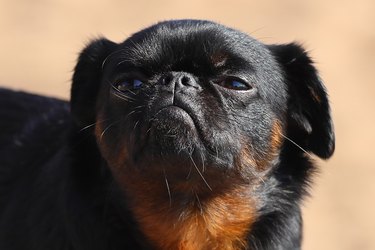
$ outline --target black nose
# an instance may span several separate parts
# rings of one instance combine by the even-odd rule
[[[194,88],[199,89],[201,88],[196,79],[192,74],[184,72],[170,72],[164,76],[162,80],[162,84],[172,87],[177,90],[177,89],[186,88]]]

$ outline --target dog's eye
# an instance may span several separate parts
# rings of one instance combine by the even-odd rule
[[[240,80],[236,79],[232,79],[228,78],[230,79],[225,79],[216,83],[223,87],[230,89],[236,90],[240,90],[244,91],[245,90],[249,90],[253,88],[246,83],[245,83]]]
[[[124,80],[119,82],[115,84],[116,89],[120,90],[118,91],[123,91],[139,89],[143,86],[143,82],[141,80],[137,79],[130,79],[128,80]]]

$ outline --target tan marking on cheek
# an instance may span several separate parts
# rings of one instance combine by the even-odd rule
[[[261,155],[257,155],[255,151],[251,147],[251,142],[243,142],[244,145],[242,149],[241,156],[242,168],[244,169],[250,166],[256,168],[254,169],[261,172],[265,170],[269,167],[270,163],[278,154],[283,141],[282,134],[282,129],[281,124],[279,120],[275,120],[270,131],[268,147],[266,150],[266,152]]]
[[[281,124],[279,120],[275,120],[272,126],[271,132],[269,137],[268,148],[266,153],[263,157],[263,158],[258,160],[258,164],[264,167],[262,168],[265,169],[270,165],[271,161],[275,159],[275,157],[279,154],[282,143],[282,129]]]
[[[95,133],[95,136],[97,141],[100,142],[100,137],[103,130],[103,124],[98,122],[95,126],[95,131],[94,129]],[[100,120],[99,118],[98,120]]]
[[[105,130],[105,123],[102,123],[98,122],[95,126],[95,131],[94,129],[96,141],[99,148],[103,157],[105,158],[109,155],[110,149],[103,139],[102,135],[104,130]],[[97,119],[97,121],[100,121],[102,116],[100,114]]]
[[[103,135],[103,133],[107,127],[105,126],[110,126],[107,124],[102,122],[98,122],[95,126],[95,130],[94,131],[97,143],[98,146],[102,156],[107,162],[112,171],[119,169],[124,167],[124,163],[128,158],[128,154],[127,150],[125,146],[121,144],[115,145],[109,145],[107,141]],[[104,116],[100,114],[99,114],[97,118],[98,121],[102,121]]]
[[[97,139],[97,141],[99,137],[103,130],[103,126],[105,122],[106,120],[107,122],[107,120],[103,114],[99,111],[96,117],[95,130],[95,136]]]
[[[270,144],[270,153],[274,154],[278,153],[283,141],[282,132],[282,128],[281,123],[279,120],[275,120],[275,121],[273,124],[272,131],[271,129]]]
[[[258,167],[258,161],[254,158],[253,153],[253,152],[251,149],[250,143],[246,142],[245,144],[247,144],[242,148],[241,157],[241,167],[246,168],[247,168],[250,166],[256,168]]]
[[[211,57],[211,62],[213,63],[214,67],[221,67],[225,65],[227,61],[227,57],[224,53],[218,52],[214,54]]]

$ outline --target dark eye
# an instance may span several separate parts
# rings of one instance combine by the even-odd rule
[[[143,82],[141,80],[137,79],[130,79],[128,80],[124,80],[119,82],[115,84],[116,89],[123,92],[123,91],[132,90],[140,89],[143,85]]]
[[[237,90],[241,91],[248,90],[252,89],[252,87],[246,83],[240,80],[236,79],[232,79],[228,78],[218,82],[216,83],[223,87],[230,89]]]

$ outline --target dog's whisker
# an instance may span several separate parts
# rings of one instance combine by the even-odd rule
[[[126,101],[130,103],[130,102],[134,102],[134,99],[131,98],[127,96],[118,94],[119,93],[114,93],[115,96],[122,100]]]
[[[117,53],[124,51],[127,51],[124,49],[119,49],[121,50],[116,50],[112,52],[104,59],[102,63],[101,68],[103,70],[106,63],[110,57]]]
[[[171,208],[172,204],[172,201],[171,192],[169,184],[166,173],[165,169],[163,167],[163,170],[165,182],[166,185],[169,198],[169,205]]]
[[[266,28],[266,26],[261,26],[263,27],[260,27],[256,29],[255,29],[248,34],[252,34],[251,35],[255,34],[255,33],[260,31]]]
[[[135,98],[131,97],[128,95],[126,95],[126,94],[119,91],[114,87],[116,91],[116,92],[113,93],[116,95],[116,96],[121,98],[125,100],[134,102],[135,100]]]
[[[188,175],[186,176],[186,180],[190,180],[189,179],[191,175],[192,170],[192,166],[190,164]]]
[[[204,215],[203,207],[200,201],[200,199],[196,191],[194,191],[194,192],[198,206],[198,207],[200,210],[201,215]]]
[[[193,164],[193,165],[200,176],[206,185],[209,189],[211,192],[212,190],[212,189],[210,185],[208,183],[204,177],[196,164],[193,159],[191,155],[189,155],[190,158]]]
[[[110,120],[110,118],[108,119],[106,119],[95,122],[84,127],[79,130],[81,132],[94,126],[97,124]]]
[[[135,101],[135,98],[129,96],[124,93],[119,91],[119,90],[115,85],[108,81],[107,82],[114,91],[113,94],[119,98],[123,100],[130,101],[128,102],[132,101]],[[137,95],[135,93],[130,90],[127,90],[127,92],[129,92],[133,94],[133,95]]]
[[[79,130],[81,132],[94,126],[97,124],[98,124],[98,122],[94,122],[96,123],[93,123],[84,127],[83,128]]]
[[[302,151],[308,155],[308,156],[313,157],[312,154],[311,154],[306,150],[294,141],[280,132],[280,135],[286,139]]]
[[[142,112],[140,111],[133,110],[130,112],[123,118],[121,119],[125,120],[130,116],[133,114],[140,113]]]
[[[127,92],[130,92],[131,94],[135,95],[137,94],[129,89],[127,89]]]
[[[136,110],[134,109],[140,109],[146,107],[145,105],[139,105],[141,106],[137,106],[132,109]]]
[[[134,132],[136,128],[140,121],[141,120],[137,120],[133,128],[133,132]]]
[[[148,135],[150,132],[152,128],[151,127],[146,131],[146,135]]]
[[[100,142],[101,142],[104,135],[112,126],[120,122],[121,121],[117,121],[115,122],[114,122],[107,126],[102,132],[100,136]]]
[[[202,162],[202,173],[206,172],[205,171],[205,162],[204,157],[202,152],[200,152],[200,154]]]
[[[125,59],[123,60],[119,62],[118,62],[116,66],[118,66],[122,64],[122,63],[129,62],[129,60],[127,59]]]

